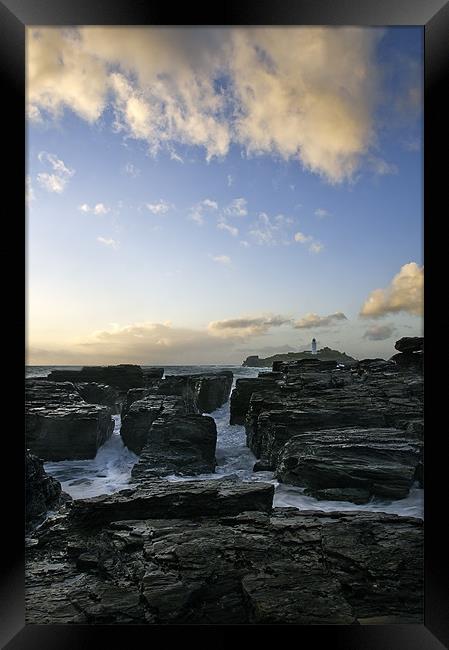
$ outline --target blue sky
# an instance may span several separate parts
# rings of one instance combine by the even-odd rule
[[[301,350],[315,336],[321,346],[335,347],[359,358],[392,355],[396,338],[422,333],[422,28],[335,30],[197,30],[119,30],[86,28],[69,32],[56,29],[28,30],[28,144],[27,148],[28,352],[29,363],[239,363],[247,353],[270,353],[283,349]],[[154,47],[161,57],[157,63],[151,57]]]

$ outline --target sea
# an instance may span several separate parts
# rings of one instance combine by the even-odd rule
[[[244,425],[229,425],[230,407],[229,401],[210,414],[215,420],[217,428],[217,442],[216,457],[218,465],[215,472],[192,477],[168,476],[168,480],[175,481],[217,479],[233,476],[244,481],[270,482],[275,486],[274,507],[293,507],[301,510],[336,511],[371,511],[423,518],[424,508],[423,490],[416,484],[412,487],[407,497],[401,500],[389,501],[373,498],[366,504],[358,505],[348,502],[318,500],[304,494],[305,488],[290,486],[278,482],[275,478],[273,472],[252,472],[256,458],[247,446]],[[44,463],[45,471],[60,482],[64,491],[76,499],[84,498],[113,493],[132,486],[131,471],[139,457],[124,446],[120,433],[120,415],[114,415],[115,426],[111,438],[98,450],[95,459],[52,462]],[[231,370],[234,375],[234,387],[236,379],[257,377],[261,369],[228,365],[189,365],[187,366],[164,366],[165,372],[164,376]],[[54,369],[80,369],[82,366],[26,366],[26,377],[45,377]]]

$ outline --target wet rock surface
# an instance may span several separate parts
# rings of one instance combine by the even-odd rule
[[[416,477],[418,469],[422,461],[422,443],[410,440],[400,429],[376,429],[334,429],[304,434],[291,438],[283,448],[278,460],[276,474],[280,481],[307,488],[307,493],[319,499],[338,500],[348,500],[357,503],[366,503],[373,496],[394,500],[406,497]]]
[[[217,508],[212,516],[175,516],[176,508],[163,518],[115,519],[91,532],[79,526],[77,521],[66,513],[41,525],[27,552],[26,623],[129,624],[213,624],[252,623],[347,624],[368,622],[376,617],[386,617],[393,623],[422,623],[422,522],[415,519],[375,513],[338,513],[300,512],[295,509],[268,509],[266,496],[259,510],[245,511],[247,495],[239,501],[234,491],[234,508]],[[132,514],[129,509],[114,512],[114,517]]]
[[[69,459],[81,459],[94,458],[99,447],[111,436],[114,426],[110,408],[85,402],[73,384],[69,382],[53,382],[43,379],[28,379],[26,383],[26,444],[30,450],[45,461],[55,461]]]
[[[195,415],[190,414],[171,418],[160,417],[154,421],[148,434],[146,443],[141,452],[140,460],[134,467],[131,474],[133,481],[141,481],[151,477],[164,476],[175,474],[182,476],[192,476],[204,473],[214,472],[216,464],[215,455],[217,436],[217,430],[215,421],[211,416]]]
[[[63,504],[72,498],[63,492],[60,483],[45,472],[42,460],[28,450],[25,452],[25,512],[26,528],[30,529],[42,521],[49,510],[57,509]]]

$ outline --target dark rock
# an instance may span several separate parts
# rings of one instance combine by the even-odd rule
[[[164,368],[160,367],[144,367],[142,368],[144,379],[145,385],[149,381],[151,385],[151,380],[162,379],[164,372]]]
[[[275,509],[271,512],[255,511],[231,515],[225,512],[213,518],[155,519],[117,521],[102,529],[80,531],[68,516],[39,530],[38,543],[27,550],[26,584],[26,623],[157,624],[243,624],[247,623],[306,624],[338,624],[365,623],[381,619],[393,623],[423,623],[422,521],[380,513],[324,513],[291,509]]]
[[[259,460],[254,464],[253,469],[254,472],[265,471],[270,471],[273,469],[271,465],[271,464],[261,460]]]
[[[144,386],[144,375],[141,367],[137,365],[127,364],[122,364],[114,366],[86,366],[79,370],[53,370],[47,377],[48,381],[67,382],[94,382],[109,385],[125,391],[130,389]]]
[[[308,488],[308,493],[319,499],[351,500],[351,494],[348,489],[356,489],[356,503],[366,502],[373,496],[395,500],[406,497],[415,479],[416,472],[422,456],[422,445],[417,441],[413,441],[406,437],[402,431],[394,429],[352,429],[323,430],[307,433],[291,438],[280,453],[276,471],[277,478],[282,482]]]
[[[71,383],[52,382],[42,379],[28,379],[26,383],[26,442],[31,451],[46,461],[56,461],[68,459],[83,459],[94,458],[99,447],[111,436],[114,426],[110,409],[107,407],[86,403]]]
[[[25,516],[27,530],[41,522],[49,510],[54,510],[60,507],[64,503],[72,498],[63,492],[62,493],[61,485],[57,480],[46,474],[44,469],[42,460],[27,450],[25,454]]]
[[[109,406],[114,414],[120,413],[122,400],[122,395],[116,388],[104,384],[100,384],[92,382],[75,383],[75,387],[84,401],[88,403]]]
[[[276,466],[279,453],[287,442],[295,436],[301,435],[311,431],[320,431],[336,427],[343,428],[351,426],[364,427],[381,427],[386,425],[385,418],[383,414],[374,409],[358,408],[354,405],[341,408],[319,409],[310,407],[304,410],[300,408],[295,409],[263,410],[257,416],[257,393],[251,403],[254,408],[254,413],[250,412],[246,422],[247,443],[255,455],[272,468]]]
[[[237,379],[235,387],[231,394],[230,407],[230,424],[244,424],[246,415],[251,397],[254,392],[262,389],[276,389],[278,386],[277,381],[270,378],[258,377],[260,378],[247,378]]]
[[[325,347],[317,351],[317,355],[312,355],[310,351],[281,353],[265,358],[261,358],[257,355],[252,355],[248,357],[243,361],[242,366],[249,367],[272,367],[273,371],[279,370],[279,363],[287,362],[288,363],[299,360],[303,360],[316,359],[325,361],[329,360],[333,360],[346,365],[349,365],[355,362],[355,359],[342,352]]]
[[[410,371],[415,372],[422,372],[423,368],[423,352],[401,352],[394,355],[389,359],[392,361],[402,370]]]
[[[142,451],[139,462],[133,467],[132,474],[133,481],[143,481],[156,477],[161,477],[173,474],[188,476],[205,473],[214,472],[216,464],[215,457],[217,433],[215,421],[212,417],[199,415],[178,415],[171,419],[162,417],[154,421],[148,434],[146,444]]]
[[[424,337],[404,337],[396,341],[394,348],[400,352],[416,352],[424,350]]]
[[[147,441],[147,438],[152,424],[161,414],[163,409],[164,397],[157,395],[149,395],[141,399],[133,400],[129,406],[128,398],[127,396],[126,410],[122,418],[121,428],[120,432],[124,445],[136,454],[140,454]],[[180,402],[180,408],[182,408],[182,402]]]
[[[185,398],[187,412],[208,413],[212,412],[221,406],[228,400],[233,380],[233,374],[230,370],[221,372],[206,374],[206,373],[187,375],[168,375],[159,385],[157,389],[157,394],[172,395],[177,395]]]
[[[218,480],[172,482],[160,480],[154,480],[135,490],[124,490],[115,494],[74,501],[70,514],[72,520],[83,527],[96,526],[123,519],[170,518],[187,519],[193,517],[210,517],[235,515],[245,510],[267,512],[271,510],[274,488],[272,484],[258,483],[247,483],[216,479]]]

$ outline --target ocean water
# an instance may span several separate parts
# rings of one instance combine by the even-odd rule
[[[302,510],[339,511],[355,511],[359,510],[381,512],[423,518],[423,490],[416,485],[411,489],[407,498],[394,501],[372,499],[369,503],[361,505],[338,501],[323,501],[304,495],[304,488],[300,488],[281,484],[275,479],[272,472],[253,472],[252,468],[257,459],[247,446],[244,426],[229,424],[229,401],[227,403],[209,415],[215,418],[217,427],[216,472],[192,477],[169,476],[167,480],[176,481],[214,479],[233,476],[245,481],[271,482],[275,487],[274,505],[278,507],[295,507]],[[114,432],[109,440],[99,449],[95,458],[90,460],[50,462],[44,464],[46,471],[60,482],[64,491],[76,499],[114,493],[119,490],[132,486],[131,471],[134,464],[138,461],[138,457],[124,446],[120,434],[120,416],[116,414]],[[236,366],[165,366],[165,375],[216,372],[226,369],[232,370],[234,374],[234,382],[241,377],[256,377],[261,369]],[[47,376],[52,369],[75,369],[81,366],[29,366],[26,370],[26,377],[38,377]]]

